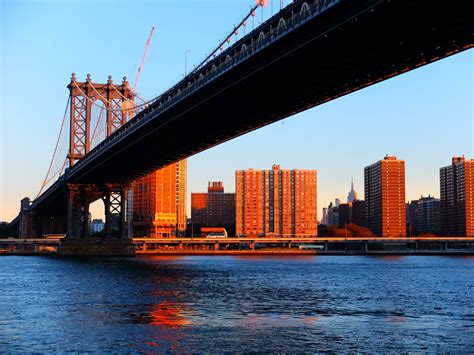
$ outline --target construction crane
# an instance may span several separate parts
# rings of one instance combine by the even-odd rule
[[[156,28],[152,27],[147,41],[145,47],[144,51],[140,64],[138,68],[137,73],[133,86],[133,92],[136,93],[136,88],[140,78],[142,70],[143,70],[144,63],[146,59],[148,51],[152,38],[154,31],[154,29]]]

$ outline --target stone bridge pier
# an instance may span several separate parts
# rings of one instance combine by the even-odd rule
[[[20,217],[18,236],[22,239],[32,239],[44,237],[45,235],[52,234],[66,234],[67,222],[66,215],[42,213],[36,213],[30,210],[30,199],[26,197],[21,200]]]
[[[135,252],[132,241],[128,236],[127,230],[126,209],[128,186],[120,184],[106,184],[102,185],[88,184],[68,184],[67,189],[67,233],[59,251],[59,255],[82,256],[133,256]],[[89,217],[89,210],[90,204],[100,199],[103,201],[105,213],[105,225],[104,236],[100,239],[92,238],[90,234]]]

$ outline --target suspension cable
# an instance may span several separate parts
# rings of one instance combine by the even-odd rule
[[[68,159],[67,157],[66,157],[63,163],[63,164],[60,169],[59,169],[52,175],[51,176],[48,180],[45,185],[46,185],[55,178],[56,175],[60,175],[57,177],[59,178],[62,171],[65,167],[67,163]]]
[[[63,129],[69,106],[71,100],[71,96],[68,97],[68,98],[66,107],[62,121],[60,129],[56,143],[52,158],[47,171],[46,177],[45,177],[38,193],[35,198],[35,199],[39,197],[43,190],[46,185],[52,166],[53,163],[56,155]]]
[[[101,107],[101,110],[95,126],[94,129],[91,139],[91,143],[94,140],[96,132],[97,129],[102,116],[103,111],[104,107]]]
[[[140,99],[144,104],[147,104],[147,101],[146,101],[142,98],[136,93],[135,92],[136,97]]]
[[[77,82],[74,81],[74,84],[78,90],[81,94],[83,96],[92,104],[100,108],[102,108],[103,107],[97,104],[86,95],[82,89],[78,86]],[[154,99],[148,101],[143,103],[143,104],[135,106],[134,108],[130,108],[122,109],[122,111],[131,111],[137,108],[145,107],[156,100],[158,98],[154,98]],[[108,110],[113,110],[113,108],[111,107],[109,108],[105,108]],[[106,99],[105,101],[108,103],[109,103]]]
[[[98,92],[91,82],[89,84],[91,85],[92,89],[96,92],[99,97],[109,105],[111,105],[111,102],[106,99],[105,97]]]
[[[114,90],[125,100],[131,103],[133,103],[133,101],[131,101],[131,100],[127,98],[115,88],[115,85],[112,85],[113,90]]]
[[[257,0],[256,3],[244,17],[237,26],[234,26],[232,32],[228,34],[210,54],[206,56],[204,60],[203,60],[195,67],[191,73],[192,74],[196,72],[203,66],[220,51],[222,51],[222,47],[224,46],[226,42],[229,43],[233,35],[237,35],[238,31],[242,26],[245,28],[248,19],[255,16],[255,12],[257,8],[262,7],[266,5],[266,0]]]

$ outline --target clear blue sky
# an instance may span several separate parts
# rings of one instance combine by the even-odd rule
[[[224,36],[248,9],[254,0],[235,0],[87,1],[54,1],[0,0],[1,63],[0,86],[0,220],[11,220],[18,212],[20,199],[25,196],[34,197],[47,169],[68,97],[66,86],[73,71],[81,81],[90,72],[94,81],[105,82],[110,73],[118,83],[123,75],[130,76],[141,57],[146,39],[152,26],[157,28],[138,89],[142,97],[151,98],[177,81],[184,73],[184,50],[190,49],[189,63],[194,64]],[[386,154],[393,154],[406,161],[407,201],[422,194],[439,196],[439,167],[449,164],[452,156],[464,154],[473,158],[473,54],[471,50],[405,74],[307,111],[229,142],[188,159],[188,192],[205,191],[208,180],[223,180],[227,191],[234,191],[234,170],[248,168],[269,169],[274,162],[285,168],[318,169],[318,212],[337,196],[345,201],[353,175],[357,192],[363,198],[363,167],[380,159]]]

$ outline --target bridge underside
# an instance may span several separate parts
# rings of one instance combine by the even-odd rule
[[[127,182],[155,169],[189,156],[240,135],[370,85],[458,52],[471,46],[470,10],[462,11],[462,4],[438,6],[426,1],[348,1],[339,3],[309,22],[248,59],[149,122],[147,126],[121,141],[120,145],[71,175],[70,181],[84,183]]]
[[[220,143],[320,104],[472,47],[471,10],[468,2],[446,3],[423,1],[389,1],[367,0],[363,1],[342,1],[231,68],[226,72],[151,119],[138,129],[120,138],[98,154],[75,167],[66,175],[67,183],[85,184],[128,183],[146,173],[197,153]],[[64,211],[67,203],[65,182],[47,191],[51,196],[33,205],[39,210],[59,209]]]

